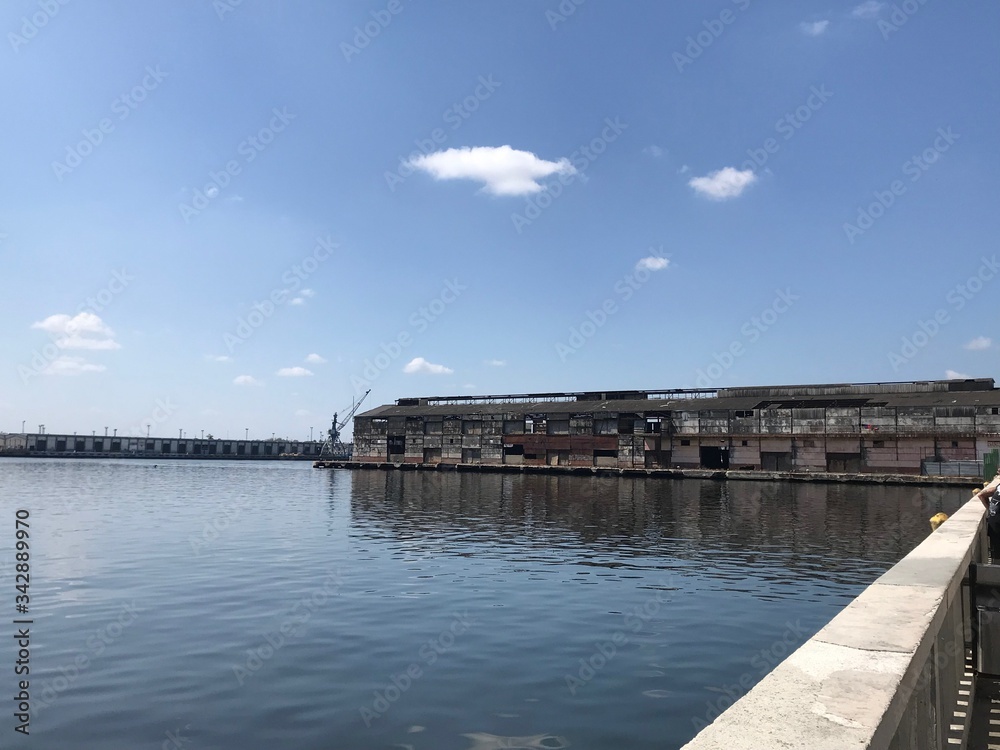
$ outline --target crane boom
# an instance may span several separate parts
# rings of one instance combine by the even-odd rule
[[[338,413],[335,413],[332,422],[331,428],[328,432],[328,438],[322,447],[320,455],[326,455],[328,451],[332,454],[348,454],[347,446],[343,444],[340,439],[341,431],[350,421],[356,413],[371,391],[369,388],[358,401],[354,403],[344,419],[338,422]]]

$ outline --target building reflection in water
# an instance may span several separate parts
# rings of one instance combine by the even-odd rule
[[[952,513],[971,497],[971,491],[955,488],[742,481],[674,480],[569,476],[383,471],[332,472],[330,481],[341,497],[349,493],[351,533],[358,537],[393,537],[428,554],[464,554],[474,547],[481,555],[484,544],[515,545],[534,555],[568,554],[579,564],[581,555],[598,565],[646,567],[647,561],[719,559],[751,569],[764,563],[804,572],[825,571],[833,577],[841,569],[874,562],[884,569],[902,557],[931,532],[927,519],[938,511]]]

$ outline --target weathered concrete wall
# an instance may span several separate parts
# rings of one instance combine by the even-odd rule
[[[838,616],[786,659],[749,692],[686,745],[683,750],[772,750],[779,747],[829,750],[860,747],[872,750],[935,749],[949,748],[950,726],[962,720],[954,715],[964,665],[967,606],[963,602],[961,583],[971,562],[983,560],[985,545],[982,504],[974,498],[845,608]]]
[[[471,411],[458,415],[429,414],[425,416],[356,417],[354,460],[371,462],[528,463],[629,468],[702,468],[701,446],[729,449],[730,467],[747,467],[768,471],[920,473],[922,460],[971,461],[1000,446],[1000,412],[1000,407],[963,406],[863,407],[841,406],[744,409],[740,410],[680,409],[666,412],[532,413],[514,411]],[[524,458],[506,452],[503,445],[524,447]]]

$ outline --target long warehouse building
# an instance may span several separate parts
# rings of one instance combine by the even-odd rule
[[[992,378],[962,380],[699,389],[404,398],[354,417],[354,461],[429,464],[513,464],[637,468],[689,468],[892,473],[945,473],[927,470],[926,462],[971,462],[1000,447],[1000,393]]]

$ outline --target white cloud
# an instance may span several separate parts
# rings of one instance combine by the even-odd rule
[[[973,339],[966,344],[965,344],[964,348],[970,350],[982,350],[989,349],[992,345],[992,341],[989,337],[980,336]]]
[[[291,300],[289,304],[294,305],[304,305],[306,300],[302,297],[296,297]]]
[[[714,200],[724,200],[737,197],[750,185],[758,179],[751,169],[741,171],[731,167],[726,167],[703,177],[694,177],[687,183],[699,193]]]
[[[851,15],[855,18],[872,19],[877,17],[885,7],[885,3],[874,0],[868,0],[853,8]]]
[[[662,157],[665,153],[664,149],[656,145],[651,145],[643,149],[643,153],[650,156],[654,158]]]
[[[234,385],[245,386],[258,386],[263,384],[251,375],[241,375],[236,377],[233,381]]]
[[[486,361],[486,365],[497,367],[501,367],[506,366],[507,363],[506,360],[496,359],[491,359]]]
[[[565,157],[557,162],[547,161],[530,152],[517,150],[508,145],[498,147],[476,147],[454,148],[416,157],[407,161],[411,167],[423,170],[438,180],[466,179],[484,182],[484,191],[497,196],[517,196],[540,192],[544,188],[536,180],[555,174],[575,174],[576,170]]]
[[[318,364],[322,364],[328,361],[320,355],[316,353],[310,353],[305,359],[306,363]]]
[[[53,336],[56,346],[65,349],[109,350],[118,349],[122,346],[114,340],[114,333],[97,314],[82,312],[73,317],[66,314],[55,314],[31,325],[31,328],[43,330]]]
[[[205,195],[209,198],[215,198],[219,193],[219,189],[213,185],[208,187],[205,191]]]
[[[282,368],[277,371],[277,376],[288,377],[296,377],[311,376],[314,374],[309,370],[299,366],[289,367]]]
[[[688,173],[690,170],[690,168],[686,163],[679,168],[678,173],[682,175]]]
[[[314,297],[316,293],[313,289],[309,288],[305,288],[301,290],[301,295],[306,298],[310,298]]]
[[[43,374],[52,375],[77,375],[88,372],[100,372],[106,370],[105,366],[89,363],[83,357],[67,356],[60,356],[51,362],[42,370]]]
[[[950,380],[953,379],[960,379],[962,380],[971,378],[969,375],[952,370],[948,369],[945,374],[946,379]]]
[[[636,269],[645,269],[651,271],[659,271],[667,268],[670,262],[669,259],[657,256],[649,256],[639,260],[636,265]]]
[[[438,364],[431,363],[422,357],[416,357],[404,366],[403,372],[409,374],[421,373],[434,374],[451,374],[454,372],[451,368]]]
[[[816,37],[825,33],[829,25],[829,20],[819,20],[821,21],[809,22],[804,22],[800,24],[800,29],[805,35]]]
[[[218,362],[229,362],[233,359],[227,355],[207,355],[206,358],[211,361]]]

